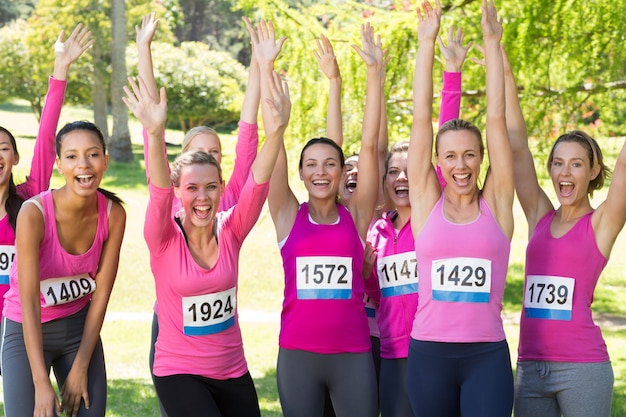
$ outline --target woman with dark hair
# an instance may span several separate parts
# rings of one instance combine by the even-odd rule
[[[43,193],[26,201],[18,215],[16,243],[16,267],[11,270],[11,287],[5,299],[6,324],[2,356],[4,376],[12,382],[4,385],[5,407],[9,416],[49,416],[63,412],[75,416],[105,416],[107,394],[106,375],[100,332],[117,270],[126,216],[120,200],[113,194],[98,188],[108,164],[104,139],[99,129],[91,122],[73,122],[64,126],[56,136],[57,166],[66,181],[61,188]],[[62,399],[60,404],[49,377],[50,367],[54,370]]]
[[[11,132],[5,128],[0,126],[0,159],[3,163],[0,176],[0,237],[0,300],[4,301],[4,295],[9,289],[9,274],[13,263],[15,252],[15,229],[18,212],[24,200],[48,189],[55,158],[54,138],[63,103],[69,68],[93,42],[90,38],[91,32],[80,23],[74,30],[67,40],[63,41],[65,36],[62,31],[55,44],[55,62],[52,76],[49,79],[49,86],[40,119],[40,123],[30,168],[30,173],[24,183],[15,185],[12,171],[14,166],[18,164],[20,158],[15,138]]]
[[[557,209],[539,184],[532,155],[528,145],[528,134],[517,95],[517,86],[509,63],[505,55],[506,105],[507,127],[514,156],[515,184],[518,197],[527,219],[529,240],[526,252],[524,296],[520,328],[514,409],[516,417],[555,417],[610,416],[614,376],[606,345],[600,329],[594,322],[591,308],[597,283],[610,255],[616,239],[626,221],[626,145],[621,148],[606,199],[593,209],[590,199],[594,191],[601,189],[610,170],[603,161],[602,152],[595,139],[581,131],[571,131],[560,136],[553,145],[547,161],[547,167],[558,202]]]
[[[380,113],[381,89],[380,77],[383,60],[380,38],[375,39],[372,27],[368,24],[361,27],[363,49],[355,48],[367,66],[367,86],[362,143],[359,161],[362,185],[356,190],[346,207],[338,202],[338,192],[344,167],[344,152],[333,140],[326,138],[310,139],[302,150],[299,166],[300,176],[308,192],[308,201],[300,204],[288,184],[286,152],[282,149],[272,175],[268,203],[276,230],[285,271],[285,296],[281,318],[277,372],[278,389],[283,413],[286,417],[323,416],[325,392],[329,392],[336,416],[373,416],[377,414],[376,383],[368,326],[363,300],[363,281],[362,274],[365,236],[372,219],[378,193],[377,139]]]

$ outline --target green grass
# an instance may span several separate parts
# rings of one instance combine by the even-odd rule
[[[143,223],[148,195],[146,189],[140,125],[131,121],[131,131],[135,161],[129,164],[111,163],[102,186],[118,193],[125,200],[128,218],[117,281],[112,294],[107,317],[102,332],[107,366],[109,391],[107,416],[159,416],[158,408],[148,369],[148,357],[154,290],[148,259],[148,252],[143,239]],[[246,358],[257,388],[262,414],[266,417],[281,417],[275,379],[275,366],[278,348],[279,317],[282,299],[282,268],[274,230],[268,211],[264,209],[260,219],[243,246],[240,259],[240,274],[239,305]],[[626,416],[626,296],[623,291],[626,281],[626,233],[622,233],[614,247],[611,259],[599,283],[593,310],[602,315],[603,330],[615,370],[615,382],[612,417]],[[520,207],[515,205],[516,228],[512,244],[508,281],[504,299],[505,328],[514,363],[516,359],[523,280],[524,258],[527,235],[526,223]],[[0,123],[16,135],[22,160],[15,171],[19,182],[27,175],[37,126],[36,120],[22,102],[0,105]],[[228,134],[220,134],[224,145],[224,174],[227,179],[232,167],[236,137]],[[67,107],[63,112],[60,123],[80,119],[92,119],[91,111],[83,108]],[[613,162],[621,141],[601,144],[611,155]],[[165,139],[174,144],[180,143],[182,132],[168,131]],[[52,182],[53,188],[61,185],[61,178],[55,173]],[[605,196],[606,190],[597,194],[595,201],[599,201]],[[179,150],[173,146],[169,150],[172,158]]]

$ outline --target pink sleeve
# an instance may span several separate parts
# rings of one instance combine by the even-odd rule
[[[231,225],[236,236],[240,238],[242,242],[257,221],[267,197],[269,190],[269,181],[262,184],[257,184],[254,179],[252,173],[249,173],[241,191],[240,199],[232,206]]]
[[[372,269],[372,272],[369,279],[364,280],[364,292],[376,305],[380,305],[381,293],[376,269],[375,265]],[[376,263],[373,264],[376,265]]]
[[[439,126],[450,120],[458,118],[460,111],[461,91],[462,79],[461,72],[448,72],[444,71],[443,78],[443,85],[441,99],[441,105],[439,117]]]
[[[149,167],[147,162],[148,160],[148,136],[146,128],[142,129],[144,152],[144,161],[146,172],[146,177],[149,184],[150,182]],[[168,159],[167,150],[167,146],[165,143],[165,133],[163,133],[163,139],[164,145],[163,147],[166,159],[166,162]],[[168,172],[172,173],[171,172],[169,164],[168,165]]]
[[[173,224],[174,224],[172,213],[173,187],[161,188],[149,183],[148,186],[149,196],[144,225],[144,237],[151,254],[159,253],[165,246],[163,245],[175,231]]]
[[[227,184],[222,198],[220,204],[220,210],[227,210],[236,204],[250,172],[251,167],[256,157],[259,139],[258,134],[258,124],[250,124],[240,120],[239,125],[239,129],[235,153],[235,160],[232,175]]]
[[[50,185],[50,180],[56,157],[56,151],[55,138],[61,111],[63,105],[66,86],[66,81],[60,80],[50,77],[48,90],[43,107],[29,175],[25,183],[19,185],[17,188],[19,195],[26,199],[38,194],[48,189]]]
[[[441,99],[441,105],[439,117],[439,127],[448,121],[459,117],[461,96],[462,78],[462,72],[448,72],[444,71],[442,92]],[[436,170],[440,185],[442,189],[445,188],[446,184],[439,166],[437,164]]]

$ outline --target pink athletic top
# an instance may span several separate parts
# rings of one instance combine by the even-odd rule
[[[149,183],[150,199],[146,215],[144,234],[150,253],[150,262],[155,281],[159,311],[158,315],[159,333],[155,348],[154,375],[163,376],[178,374],[191,374],[222,380],[239,377],[248,372],[237,315],[237,290],[239,253],[244,239],[257,221],[269,189],[269,183],[255,184],[251,173],[242,190],[238,203],[229,210],[218,212],[215,219],[215,235],[218,240],[219,254],[215,265],[209,269],[202,268],[195,261],[189,250],[184,233],[171,216],[173,188],[160,188]]]
[[[294,224],[289,235],[284,241],[281,248],[285,278],[285,285],[279,344],[281,348],[302,350],[315,353],[328,354],[351,352],[358,353],[371,351],[368,325],[363,302],[364,291],[362,273],[364,251],[363,244],[349,211],[341,204],[337,205],[339,220],[334,224],[315,224],[310,217],[307,203],[301,203]]]
[[[417,262],[415,252],[415,244],[409,220],[396,236],[393,220],[397,214],[394,210],[383,214],[382,218],[377,221],[369,234],[368,239],[377,251],[377,260],[371,277],[366,283],[366,287],[373,285],[379,299],[378,324],[380,332],[380,345],[381,357],[388,359],[407,358],[412,326],[418,303],[418,287]]]
[[[41,285],[41,322],[43,323],[75,314],[88,304],[97,284],[95,280],[102,253],[103,246],[108,237],[108,213],[112,203],[101,193],[97,191],[98,205],[98,222],[95,238],[89,250],[79,255],[70,254],[59,243],[52,191],[44,191],[41,195],[41,205],[34,197],[23,204],[33,203],[42,211],[45,226],[43,239],[39,249],[39,265]],[[7,318],[17,322],[22,322],[22,315],[17,273],[17,261],[11,271],[10,282],[10,288],[5,297],[5,307],[4,312]]]
[[[550,211],[539,221],[529,241],[526,254],[526,275],[523,307],[520,326],[519,361],[534,360],[565,362],[605,362],[610,359],[599,327],[593,321],[591,307],[594,291],[600,275],[608,261],[598,249],[591,221],[593,211],[580,218],[572,228],[560,238],[554,238],[549,229],[557,211]]]
[[[505,337],[501,318],[502,300],[507,273],[510,241],[501,229],[484,199],[479,197],[480,213],[474,221],[464,224],[456,224],[446,220],[443,211],[443,192],[415,241],[420,282],[419,289],[419,303],[410,337],[417,340],[458,343],[503,341]]]
[[[55,135],[64,99],[66,81],[60,80],[50,77],[48,91],[42,111],[38,133],[31,164],[30,173],[25,182],[16,186],[16,190],[19,196],[26,200],[48,189],[51,175],[55,160]],[[9,277],[15,254],[15,233],[9,222],[7,214],[0,221],[0,299],[4,300],[4,296],[9,289]]]
[[[251,167],[256,157],[259,139],[258,134],[258,124],[251,124],[240,120],[238,135],[235,151],[235,158],[233,170],[231,177],[227,183],[222,196],[220,200],[219,211],[226,211],[235,205],[239,198],[242,189],[250,172]],[[181,202],[172,192],[172,215],[176,215],[181,208]],[[143,128],[144,146],[144,161],[147,161],[148,141],[147,131]],[[150,182],[149,169],[146,163],[146,176],[149,184]],[[155,301],[154,310],[158,314],[158,305]],[[166,155],[168,151],[164,147]]]

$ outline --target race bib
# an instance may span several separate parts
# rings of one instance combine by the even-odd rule
[[[235,324],[236,298],[236,287],[220,292],[182,298],[183,329],[185,335],[195,336],[215,334],[225,330],[231,327]]]
[[[0,284],[8,285],[10,282],[10,273],[15,256],[15,245],[0,245]]]
[[[76,275],[76,276],[45,279],[40,282],[40,290],[45,302],[44,306],[49,307],[64,304],[75,301],[88,295],[94,292],[96,288],[96,282],[87,274]]]
[[[382,297],[388,297],[400,295],[418,293],[418,276],[416,255],[414,251],[402,253],[383,257],[377,260],[377,270]]]
[[[490,298],[491,282],[491,261],[486,259],[460,257],[433,261],[431,270],[432,290],[432,299],[440,301],[457,302],[484,303],[488,303]]]
[[[572,320],[572,313],[573,296],[575,285],[575,280],[571,278],[551,276],[529,275],[526,279],[524,298],[524,308],[527,317],[534,318],[556,320]]]
[[[352,263],[352,257],[347,257],[317,256],[319,257],[296,257],[296,277],[297,295],[298,299],[350,299],[352,296],[352,282],[353,278]]]

